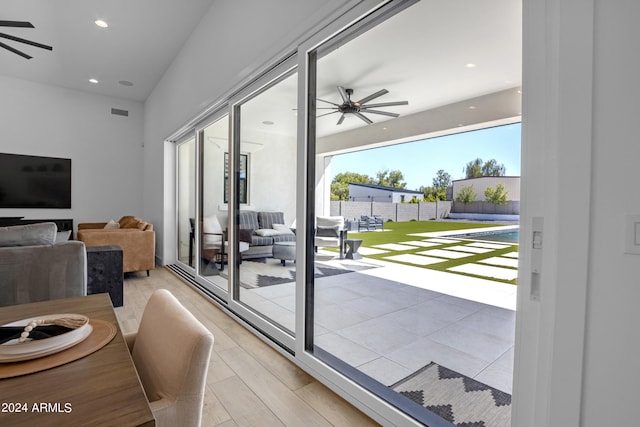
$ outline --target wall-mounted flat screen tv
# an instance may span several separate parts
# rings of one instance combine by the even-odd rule
[[[71,159],[0,153],[0,208],[71,208]]]

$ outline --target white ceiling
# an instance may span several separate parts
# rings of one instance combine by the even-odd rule
[[[522,5],[520,0],[423,0],[320,58],[317,69],[317,98],[341,104],[341,98],[337,90],[338,85],[354,90],[353,101],[359,100],[383,88],[390,92],[369,102],[378,103],[407,100],[409,105],[379,108],[384,111],[398,113],[404,116],[521,86],[521,21]],[[259,97],[261,106],[253,105],[245,110],[252,116],[243,115],[243,123],[260,127],[266,133],[295,134],[295,78],[288,78]],[[362,120],[349,114],[341,125],[337,125],[340,113],[317,118],[317,135],[325,136],[367,126]],[[376,123],[394,119],[388,116],[364,114]],[[479,113],[485,105],[473,105]],[[316,107],[331,107],[319,101]],[[317,110],[319,115],[332,110]],[[276,124],[265,126],[265,120]],[[519,96],[517,91],[513,91],[514,96]]]
[[[521,82],[521,0],[423,0],[320,59],[318,65],[318,98],[339,103],[338,85],[355,89],[353,99],[357,100],[384,88],[390,92],[372,102],[407,100],[409,105],[379,109],[406,115],[518,86]],[[53,46],[52,52],[0,39],[34,57],[30,61],[0,48],[0,73],[18,78],[139,101],[147,98],[204,14],[211,6],[212,0],[95,0],[2,0],[0,20],[29,20],[36,29],[2,28],[2,32]],[[258,98],[265,108],[252,107],[253,120],[265,133],[290,133],[282,128],[295,130],[295,79],[289,79]],[[365,126],[360,119],[350,116],[338,127],[339,113],[318,119],[318,134],[325,135]],[[107,29],[98,28],[93,22],[102,18],[111,24]],[[369,114],[374,123],[389,120],[387,116]],[[135,84],[129,88],[118,83],[124,79]],[[98,78],[99,84],[90,84],[88,78]],[[263,125],[263,121],[273,121],[275,125]],[[469,69],[465,64],[476,64]]]
[[[0,48],[0,74],[43,83],[139,101],[145,101],[204,14],[208,11],[213,0],[157,0],[2,0],[0,7],[0,20],[28,21],[35,25],[34,29],[1,27],[1,32],[54,47],[50,51],[3,39],[1,41],[32,56],[30,60]],[[95,19],[103,19],[109,23],[109,28],[101,29],[94,24]],[[124,86],[118,83],[122,80],[132,82],[133,86]],[[88,83],[90,78],[98,78],[99,84]]]

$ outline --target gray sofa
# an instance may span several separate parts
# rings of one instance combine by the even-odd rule
[[[296,235],[285,225],[283,212],[247,211],[240,211],[238,215],[239,217],[239,240],[249,244],[249,249],[241,253],[243,259],[273,257],[273,244],[276,242],[296,242]]]
[[[87,270],[85,245],[79,241],[66,241],[56,242],[57,228],[54,223],[40,223],[20,226],[0,227],[0,306],[6,306],[39,301],[87,295]]]

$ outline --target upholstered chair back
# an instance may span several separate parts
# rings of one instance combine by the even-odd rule
[[[137,334],[127,337],[134,362],[156,420],[156,426],[200,426],[201,418],[207,370],[214,340],[212,333],[208,330],[167,290],[161,289],[153,293],[145,308]]]

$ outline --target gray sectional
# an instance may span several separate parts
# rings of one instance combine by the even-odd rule
[[[0,306],[4,306],[76,296],[87,295],[87,266],[85,245],[79,241],[67,241],[55,242],[58,236],[55,222],[7,227],[0,227]]]
[[[273,246],[274,242],[295,242],[296,238],[295,234],[286,227],[283,212],[247,211],[240,211],[238,215],[239,235],[240,240],[249,243],[249,250],[242,252],[242,259],[273,257]]]

